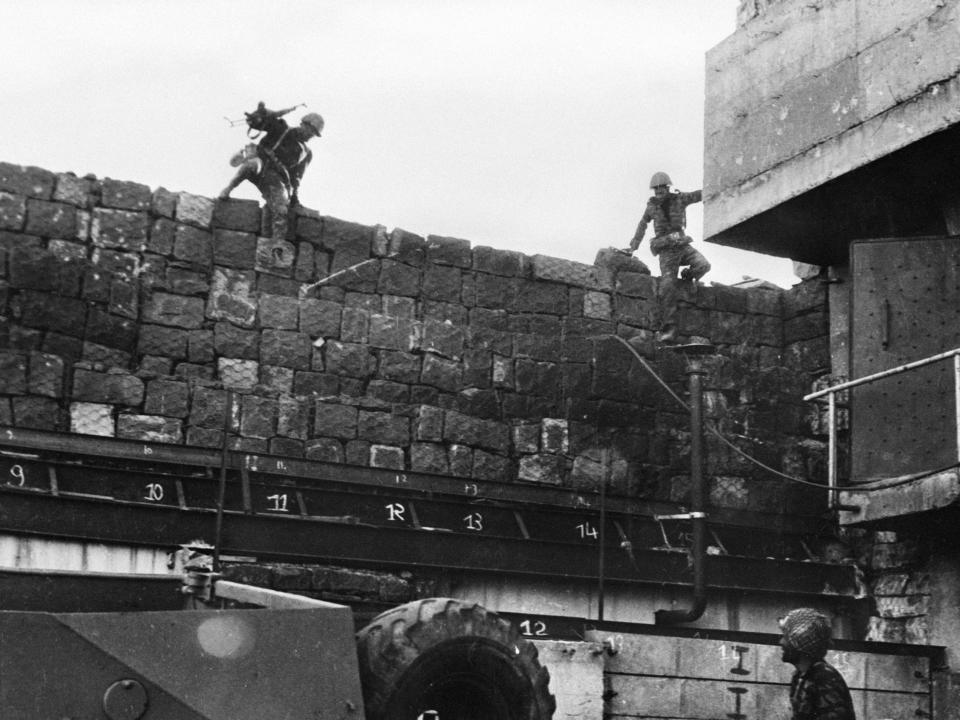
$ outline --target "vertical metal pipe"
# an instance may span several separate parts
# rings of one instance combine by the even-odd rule
[[[956,427],[957,457],[958,463],[960,463],[960,355],[956,354],[953,356],[955,395],[955,423]]]
[[[836,415],[836,393],[831,391],[828,395],[828,433],[829,437],[828,454],[828,510],[833,510],[837,502],[836,494],[837,480],[837,438]]]
[[[606,485],[610,475],[610,450],[605,448],[602,453],[602,461],[603,469],[600,490],[600,516],[598,564],[598,621],[602,623],[604,619],[605,601],[605,540],[606,508]]]
[[[226,479],[230,422],[233,406],[233,393],[229,389],[226,394],[223,427],[223,439],[221,451],[221,458],[219,480],[214,544],[213,569],[215,573],[220,571],[220,550],[222,537],[223,513],[225,501]]]
[[[692,487],[691,496],[692,549],[693,599],[691,607],[687,610],[656,610],[655,615],[655,624],[668,624],[692,622],[700,618],[706,609],[706,584],[705,580],[706,542],[705,485],[703,471],[703,407],[702,378],[706,373],[698,353],[702,353],[708,346],[702,346],[690,352],[688,356],[688,366],[690,405],[691,443],[691,463],[690,474]]]

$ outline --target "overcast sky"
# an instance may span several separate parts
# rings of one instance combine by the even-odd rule
[[[263,99],[272,109],[307,103],[291,119],[313,110],[327,120],[323,137],[312,141],[314,160],[300,189],[301,202],[325,214],[360,223],[468,239],[471,243],[592,263],[598,248],[628,244],[649,193],[648,180],[656,169],[669,172],[678,190],[702,187],[704,52],[734,32],[737,0],[287,0],[262,1],[108,0],[4,0],[0,8],[3,38],[0,47],[4,107],[0,117],[0,160],[215,196],[231,176],[228,158],[246,142],[245,129],[227,124]],[[749,274],[787,286],[795,282],[789,261],[702,243],[702,204],[690,207],[688,230],[715,267],[705,279],[730,284]],[[257,199],[256,189],[246,183],[234,196]],[[659,272],[645,242],[638,256]]]

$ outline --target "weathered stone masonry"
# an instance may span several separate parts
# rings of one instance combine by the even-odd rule
[[[688,416],[610,335],[632,337],[673,387],[682,392],[686,382],[681,358],[653,350],[657,279],[644,272],[629,272],[472,245],[468,241],[365,226],[301,210],[288,240],[263,239],[261,211],[255,201],[220,201],[131,183],[0,164],[0,424],[212,447],[221,447],[226,411],[232,447],[250,451],[470,477],[593,487],[605,476],[615,491],[681,501],[687,490]],[[829,366],[825,296],[821,285],[810,281],[785,292],[713,286],[687,290],[681,313],[681,332],[706,337],[720,348],[707,381],[707,414],[728,437],[770,465],[804,477],[819,476],[824,452],[816,411],[799,399]],[[715,504],[782,511],[797,501],[808,511],[823,501],[817,494],[775,480],[708,437],[711,498]],[[319,279],[370,260],[305,297],[302,290]]]

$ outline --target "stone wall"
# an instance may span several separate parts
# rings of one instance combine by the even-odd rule
[[[471,245],[469,241],[356,224],[301,209],[286,241],[263,238],[260,207],[253,201],[223,201],[132,183],[0,164],[0,424],[220,448],[226,427],[231,446],[242,450],[487,479],[517,480],[592,488],[605,476],[617,492],[683,500],[687,491],[688,415],[612,336],[628,337],[678,393],[687,385],[682,358],[651,343],[657,320],[657,282],[639,262],[624,270]],[[824,286],[811,280],[789,291],[703,286],[686,289],[681,310],[681,333],[706,337],[718,347],[706,383],[707,415],[733,443],[774,467],[804,476],[822,478],[824,446],[815,409],[801,402],[812,381],[830,367]],[[710,438],[708,467],[714,503],[780,511],[797,501],[807,512],[822,500],[801,486],[785,485]]]

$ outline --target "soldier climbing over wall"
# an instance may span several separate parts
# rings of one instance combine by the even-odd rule
[[[650,183],[655,195],[649,199],[630,246],[622,251],[631,255],[638,249],[649,223],[653,221],[655,234],[650,243],[651,253],[659,259],[661,274],[660,294],[661,314],[661,327],[657,339],[662,342],[673,342],[677,336],[676,319],[679,289],[677,285],[679,281],[696,282],[710,270],[711,266],[704,256],[691,246],[692,240],[685,232],[687,205],[702,201],[702,191],[684,192],[670,192],[672,181],[666,172],[658,171],[653,174]],[[678,280],[681,265],[683,269]]]
[[[291,128],[282,117],[294,110],[296,106],[278,111],[268,110],[262,101],[253,113],[245,113],[247,123],[251,131],[265,134],[258,144],[249,144],[232,158],[231,165],[238,168],[235,175],[219,195],[219,199],[228,199],[232,190],[245,180],[252,182],[260,191],[270,212],[273,239],[285,239],[287,231],[289,208],[291,204],[299,205],[298,190],[302,177],[312,158],[312,153],[306,144],[314,137],[320,136],[324,126],[324,119],[317,112],[304,115],[298,127]]]

